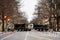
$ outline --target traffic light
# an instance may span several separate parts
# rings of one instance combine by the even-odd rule
[[[4,19],[8,18],[6,17],[8,16],[4,16]]]

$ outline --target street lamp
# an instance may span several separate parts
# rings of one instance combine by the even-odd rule
[[[10,21],[10,19],[7,19],[7,21]]]
[[[5,31],[7,31],[7,16],[5,14],[4,19],[5,24],[4,22],[5,27],[4,25],[5,28]]]
[[[8,16],[4,16],[4,19],[8,18],[6,17]]]

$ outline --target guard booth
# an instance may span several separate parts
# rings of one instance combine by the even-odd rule
[[[28,24],[28,29],[31,30],[32,30],[34,25],[32,24]]]

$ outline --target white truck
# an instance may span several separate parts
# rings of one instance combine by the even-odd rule
[[[28,24],[28,29],[31,30],[32,30],[34,25],[32,24]]]

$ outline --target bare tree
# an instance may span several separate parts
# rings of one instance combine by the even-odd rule
[[[36,5],[36,11],[35,12],[37,13],[35,13],[38,17],[37,22],[40,23],[38,21],[42,22],[41,21],[43,22],[43,18],[44,19],[48,18],[49,14],[49,9],[50,11],[49,6],[49,2],[48,4],[47,0],[38,0],[38,5]]]

